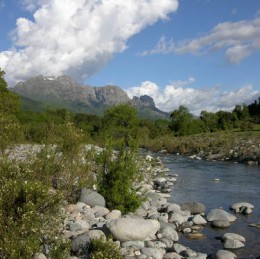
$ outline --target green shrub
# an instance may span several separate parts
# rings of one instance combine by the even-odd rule
[[[120,253],[119,247],[111,240],[113,239],[108,239],[107,241],[103,239],[92,240],[91,248],[92,252],[91,253],[91,258],[94,259],[122,259],[124,258]]]
[[[138,159],[137,154],[134,149],[128,148],[123,148],[115,155],[113,152],[111,147],[107,146],[101,154],[97,157],[98,171],[98,190],[104,197],[107,203],[108,208],[113,209],[119,209],[122,213],[126,213],[131,211],[135,211],[140,205],[142,200],[135,192],[132,188],[134,183],[140,176],[138,173]]]
[[[61,233],[60,226],[63,220],[60,215],[60,207],[62,200],[62,196],[60,192],[51,189],[39,181],[32,181],[28,175],[32,173],[23,169],[25,168],[2,159],[0,162],[0,258],[33,258],[34,254],[40,251],[43,247],[48,248],[50,255],[55,253],[55,251],[60,251],[60,254],[65,255],[67,251],[66,248],[66,243],[62,242],[59,237]]]

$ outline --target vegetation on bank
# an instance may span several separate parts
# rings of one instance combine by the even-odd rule
[[[259,145],[260,100],[248,106],[238,106],[231,112],[223,112],[211,113],[204,111],[199,118],[195,118],[186,107],[180,106],[178,110],[172,112],[169,120],[159,120],[153,121],[138,118],[136,108],[123,104],[109,109],[101,116],[86,114],[74,114],[64,109],[54,111],[36,112],[24,111],[19,108],[19,98],[8,90],[4,77],[4,72],[0,69],[0,258],[33,258],[36,253],[42,251],[51,258],[64,258],[69,252],[69,246],[61,237],[63,219],[60,209],[66,203],[75,202],[78,191],[83,187],[92,187],[94,183],[98,190],[105,198],[109,208],[118,209],[125,213],[137,209],[142,201],[132,188],[134,182],[140,180],[137,152],[139,146],[156,151],[164,149],[170,152],[179,152],[185,154],[199,153],[204,154],[223,152],[228,155],[232,151],[236,155],[240,151],[234,149],[236,142],[246,139],[250,139]],[[25,162],[17,162],[8,160],[5,150],[13,145],[22,143],[37,143],[44,144],[44,148],[36,155]],[[105,255],[115,253],[115,258],[121,258],[116,248],[110,248],[114,251],[104,249],[108,244],[103,240],[93,243],[92,252],[93,258],[109,258]],[[99,155],[94,151],[84,152],[84,146],[87,142],[105,147]]]

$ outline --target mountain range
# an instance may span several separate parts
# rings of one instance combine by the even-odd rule
[[[139,97],[134,96],[131,100],[125,91],[118,86],[110,85],[99,87],[93,87],[88,85],[84,85],[77,82],[70,77],[65,75],[58,77],[45,77],[40,75],[19,83],[10,89],[21,97],[22,109],[27,110],[40,111],[48,109],[59,109],[64,108],[76,113],[88,113],[100,115],[109,107],[120,104],[130,104],[137,108],[140,117],[153,119],[160,118],[169,118],[169,114],[156,108],[154,101],[151,97],[146,95]]]

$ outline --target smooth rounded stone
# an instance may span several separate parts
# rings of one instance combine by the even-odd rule
[[[160,227],[160,223],[156,220],[147,220],[140,218],[119,218],[121,219],[114,220],[107,223],[107,226],[113,236],[116,240],[123,241],[139,240],[141,241],[145,240],[150,239],[154,236],[159,229]]]
[[[251,204],[246,202],[239,202],[237,203],[233,203],[235,204],[231,205],[230,209],[234,211],[236,213],[240,213],[245,214],[247,215],[252,213],[254,208],[254,205]]]
[[[151,205],[150,207],[150,202],[149,201],[145,201],[141,204],[141,208],[142,208],[147,211],[149,208],[150,210]]]
[[[157,217],[153,217],[152,215],[151,219],[156,219],[160,221],[158,222],[163,222],[168,223],[168,221],[169,215],[166,213],[159,213],[158,212]]]
[[[230,222],[234,222],[237,218],[233,215],[221,209],[212,209],[208,214],[206,218],[207,218],[207,221],[225,220],[226,220]]]
[[[163,249],[167,247],[165,243],[160,241],[146,241],[146,247],[159,248],[163,248]]]
[[[145,246],[144,241],[127,241],[125,243],[124,241],[121,245],[123,248],[127,248],[131,247],[136,249],[140,249],[144,247]]]
[[[237,257],[235,254],[227,250],[219,250],[215,255],[214,259],[236,259]]]
[[[99,239],[103,238],[101,239],[106,240],[106,237],[103,231],[99,230],[95,230],[94,228],[94,230],[90,230],[87,232],[86,233],[89,237],[91,241],[94,240]]]
[[[140,217],[146,217],[147,216],[147,212],[144,208],[140,207],[135,211],[135,215],[139,216]]]
[[[152,248],[148,247],[147,249],[146,247],[141,249],[141,253],[149,257],[149,258],[158,259],[163,259],[164,253],[165,255],[165,250],[160,248]]]
[[[89,208],[91,207],[86,204],[82,202],[77,202],[76,204],[77,208],[81,211],[87,208]]]
[[[185,234],[187,234],[192,232],[193,231],[189,228],[185,228],[181,231]]]
[[[194,233],[189,233],[186,235],[184,236],[187,237],[188,239],[195,240],[202,240],[207,238],[206,235],[205,235],[201,233],[198,232]]]
[[[82,202],[92,207],[97,206],[105,207],[105,200],[103,196],[95,191],[92,190],[84,187],[84,188],[81,189],[80,196],[78,201]]]
[[[90,228],[89,223],[83,220],[78,220],[74,222],[69,222],[68,225],[67,224],[69,230],[73,232],[77,232],[76,231],[84,229],[84,230],[88,230]]]
[[[121,218],[121,216],[122,214],[120,210],[113,210],[110,212],[105,216],[106,220],[114,220],[120,218]]]
[[[193,250],[187,247],[188,248],[184,251],[180,253],[182,255],[188,258],[192,257],[197,256],[197,253]]]
[[[97,206],[95,206],[91,208],[92,212],[94,213],[95,217],[102,217],[106,215],[110,212],[109,209],[105,208],[107,207]]]
[[[236,249],[244,247],[245,245],[241,242],[237,240],[230,239],[226,239],[224,242],[224,248],[227,249]]]
[[[200,215],[199,214],[195,215],[192,219],[193,223],[196,225],[203,225],[207,224],[207,221]]]
[[[152,192],[150,192],[146,194],[147,199],[149,202],[162,199],[162,196],[158,193]]]
[[[176,230],[170,226],[165,226],[164,228],[160,229],[160,232],[162,236],[162,238],[166,238],[171,240],[175,242],[177,242],[179,240],[179,236]]]
[[[211,226],[217,228],[226,228],[230,227],[230,222],[227,220],[215,220],[211,222]]]
[[[175,243],[173,246],[175,252],[179,254],[184,251],[188,249],[184,246],[178,243]]]
[[[199,214],[204,213],[206,208],[205,209],[205,205],[199,202],[188,202],[180,204],[182,210],[187,210],[191,212],[191,214]]]
[[[74,254],[79,255],[81,255],[86,254],[86,253],[91,242],[89,235],[86,232],[80,235],[79,235],[72,239],[71,244],[71,250]]]
[[[180,225],[186,221],[186,219],[181,214],[177,212],[174,212],[170,214],[169,218],[169,222],[172,223],[178,223],[178,225]]]
[[[176,204],[169,204],[167,207],[167,213],[172,212],[177,212],[181,211],[181,209],[180,205]]]
[[[167,248],[171,248],[173,246],[174,242],[172,240],[165,238],[161,238],[160,241],[164,243],[165,243],[166,247]]]
[[[183,257],[178,254],[174,252],[168,252],[170,253],[166,253],[163,257],[163,259],[182,259]]]
[[[231,239],[240,241],[241,242],[246,242],[246,239],[242,236],[238,234],[234,233],[225,233],[222,237],[223,240]]]
[[[164,205],[166,202],[167,204],[167,199],[162,197],[159,199],[158,199],[150,201],[150,205],[153,207],[156,207],[157,209]]]

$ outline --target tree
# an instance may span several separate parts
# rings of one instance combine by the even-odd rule
[[[15,118],[15,114],[19,109],[19,97],[15,94],[9,91],[7,87],[7,83],[4,78],[4,73],[5,72],[0,69],[0,153],[3,154],[6,147],[14,142],[19,138],[21,133],[19,127],[19,126],[16,116]]]
[[[216,114],[211,112],[203,111],[201,111],[200,117],[201,121],[205,124],[206,130],[209,132],[215,132],[217,129],[217,122],[218,118]]]
[[[7,83],[4,78],[5,73],[0,67],[0,111],[1,113],[12,114],[16,113],[19,109],[20,106],[19,99],[18,95],[15,94],[8,90],[7,85],[8,87]]]
[[[170,115],[171,121],[170,128],[178,135],[187,135],[199,133],[203,132],[203,125],[198,119],[194,119],[193,115],[189,112],[188,108],[184,106],[180,106],[178,110],[174,110]]]
[[[115,140],[118,140],[119,142],[123,142],[125,146],[129,146],[131,139],[135,139],[137,134],[138,120],[137,114],[137,110],[133,107],[127,104],[119,104],[121,105],[114,106],[105,111],[104,115],[102,119],[102,125],[103,131]]]

